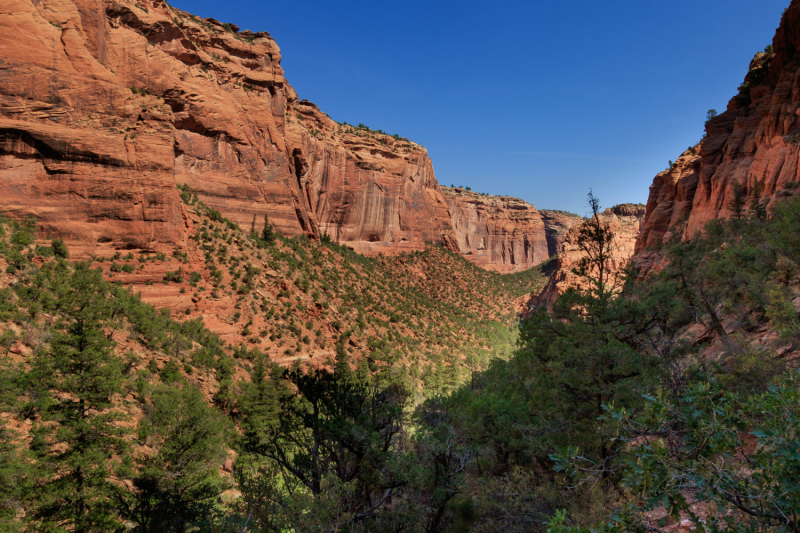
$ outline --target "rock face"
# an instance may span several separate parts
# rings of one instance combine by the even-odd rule
[[[430,240],[453,246],[448,210],[424,147],[377,133],[340,126],[307,102],[301,102],[284,78],[279,47],[268,33],[239,32],[235,26],[197,17],[168,6],[163,0],[5,0],[0,7],[0,211],[15,217],[36,216],[45,233],[62,236],[79,255],[98,252],[105,248],[160,250],[184,246],[189,222],[181,206],[176,184],[187,184],[210,206],[244,227],[268,214],[273,225],[286,236],[326,233],[362,252],[413,249]]]
[[[560,252],[564,237],[569,227],[582,220],[580,216],[563,213],[539,211],[532,205],[520,199],[504,196],[494,196],[484,195],[458,188],[441,187],[447,203],[458,252],[474,263],[486,269],[504,273],[518,272],[530,269]]]
[[[291,106],[292,114],[288,122],[287,137],[292,154],[298,187],[302,190],[320,234],[327,234],[337,242],[347,244],[359,253],[393,252],[420,249],[426,241],[441,243],[452,249],[454,245],[447,204],[435,178],[432,163],[425,149],[415,143],[366,129],[337,124],[310,102],[302,101]]]
[[[549,257],[553,257],[561,253],[564,249],[564,243],[567,235],[570,229],[584,220],[583,217],[570,213],[562,211],[541,210],[540,212],[545,228],[545,236],[547,241]]]
[[[735,188],[739,187],[745,196],[747,205],[760,201],[769,207],[782,197],[791,195],[800,179],[800,114],[800,0],[793,0],[786,12],[774,38],[772,48],[757,54],[751,63],[749,72],[737,95],[731,99],[725,112],[707,122],[706,127],[707,136],[696,146],[686,151],[670,169],[656,176],[651,187],[643,228],[635,249],[639,251],[675,234],[688,238],[700,231],[708,221],[719,218],[729,218],[732,214],[730,206]]]
[[[634,254],[635,247],[645,213],[645,207],[639,204],[623,204],[607,209],[600,216],[601,220],[608,224],[614,235],[612,257],[609,266],[612,271],[618,272],[625,268]],[[562,252],[558,255],[554,271],[548,283],[541,293],[532,298],[530,305],[535,307],[552,306],[558,296],[564,292],[570,287],[577,287],[582,285],[582,280],[572,271],[584,255],[577,245],[570,242],[570,238],[577,231],[577,227],[573,226],[564,242]]]

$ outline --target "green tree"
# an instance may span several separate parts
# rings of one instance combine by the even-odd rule
[[[210,518],[218,497],[229,487],[219,476],[219,467],[223,462],[227,448],[228,424],[219,412],[210,407],[201,392],[193,386],[157,386],[152,395],[147,417],[140,422],[140,434],[158,451],[155,455],[142,453],[136,457],[135,464],[122,465],[119,474],[132,480],[132,490],[118,489],[114,499],[122,517],[136,524],[134,531],[145,533],[156,532],[186,532]]]
[[[257,452],[276,462],[284,473],[284,480],[292,491],[307,491],[319,499],[330,489],[342,494],[338,512],[356,522],[367,520],[392,498],[405,481],[392,467],[403,425],[403,412],[408,396],[406,391],[394,384],[383,389],[378,381],[351,370],[346,359],[340,355],[332,372],[324,368],[304,370],[298,367],[285,371],[284,376],[297,392],[281,397],[279,422],[269,433]]]
[[[23,523],[18,514],[18,508],[28,495],[34,470],[28,451],[19,435],[11,429],[7,428],[4,422],[0,430],[0,533],[10,533],[23,530]]]
[[[756,181],[752,189],[751,194],[750,206],[749,207],[751,217],[762,222],[766,221],[768,215],[766,202],[762,197],[764,186],[763,181]]]
[[[743,533],[755,531],[800,532],[800,458],[796,436],[800,430],[800,383],[796,374],[776,380],[765,392],[758,394],[732,392],[714,379],[701,379],[686,388],[678,399],[663,394],[648,398],[647,406],[638,411],[610,407],[604,417],[615,424],[627,458],[621,464],[622,486],[626,488],[630,502],[603,531],[652,531],[654,519],[667,510],[673,519],[689,517],[698,531]],[[558,457],[559,468],[582,476],[595,470],[598,466],[582,457]]]
[[[69,251],[63,240],[59,238],[54,238],[51,242],[51,246],[56,257],[65,259],[69,259]]]
[[[603,414],[603,406],[608,404],[631,405],[639,401],[642,393],[655,383],[660,361],[655,353],[640,351],[640,343],[656,322],[650,307],[658,309],[662,306],[651,299],[631,299],[619,297],[625,282],[624,276],[611,268],[614,235],[608,224],[599,215],[599,201],[590,193],[588,197],[593,216],[574,231],[570,241],[584,254],[574,271],[581,279],[580,286],[570,289],[557,300],[551,312],[541,309],[521,324],[520,347],[512,365],[523,378],[529,392],[528,401],[538,437],[530,440],[536,448],[532,453],[544,460],[558,446],[580,446],[589,454],[605,459],[611,457],[612,440],[596,419]]]
[[[266,213],[264,216],[264,225],[261,236],[262,240],[268,244],[272,244],[276,239],[277,235],[275,231],[269,221]]]
[[[746,204],[746,192],[744,187],[739,182],[734,181],[731,186],[731,196],[727,206],[736,220],[741,220]]]
[[[50,350],[36,353],[33,371],[42,389],[53,392],[49,406],[42,412],[43,423],[37,427],[42,442],[38,449],[38,460],[47,465],[53,477],[43,480],[33,515],[51,531],[99,532],[113,530],[118,524],[109,499],[113,487],[109,482],[112,455],[126,448],[121,437],[125,432],[117,423],[124,418],[114,407],[114,397],[122,393],[122,363],[113,350],[114,344],[104,333],[103,329],[108,309],[109,285],[101,279],[101,270],[92,270],[87,263],[77,263],[71,273],[66,266],[60,268],[52,283],[59,317]]]
[[[244,439],[244,448],[250,452],[255,452],[264,447],[269,437],[277,428],[280,421],[281,411],[281,401],[291,393],[283,376],[284,369],[277,365],[269,363],[265,356],[261,355],[257,359],[251,374],[251,382],[245,386],[242,396],[239,401],[239,406],[243,415]]]

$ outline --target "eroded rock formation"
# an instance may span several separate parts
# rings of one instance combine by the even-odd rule
[[[279,47],[268,33],[252,33],[212,19],[202,19],[168,6],[163,0],[5,0],[0,7],[0,211],[15,217],[36,216],[45,233],[63,236],[78,255],[123,248],[158,250],[185,245],[188,223],[175,184],[188,184],[207,204],[243,226],[267,213],[275,227],[285,235],[326,233],[362,252],[418,248],[426,241],[450,243],[449,215],[424,147],[365,130],[342,128],[309,102],[301,102],[284,78]]]
[[[637,252],[675,234],[688,238],[700,231],[709,220],[731,217],[731,202],[736,188],[741,187],[747,205],[760,201],[770,207],[782,197],[792,195],[800,179],[800,115],[800,1],[793,0],[783,17],[771,48],[757,54],[751,63],[749,72],[737,95],[730,100],[726,111],[708,121],[706,125],[706,136],[698,145],[686,151],[671,168],[656,177],[651,187],[646,216],[637,246]]]
[[[619,272],[625,268],[634,254],[635,246],[645,212],[645,207],[639,204],[622,204],[605,210],[600,216],[601,221],[607,223],[614,236],[612,247],[611,259],[608,265],[612,272]],[[575,236],[578,227],[572,226],[564,242],[563,249],[556,259],[556,265],[548,283],[541,293],[533,297],[530,304],[535,307],[550,306],[554,303],[558,296],[571,287],[579,287],[584,285],[584,281],[572,271],[584,255],[583,251],[570,238]]]
[[[449,210],[451,222],[458,251],[469,260],[485,269],[506,273],[523,271],[539,264],[560,252],[564,237],[569,227],[582,220],[579,216],[561,212],[538,211],[533,205],[514,197],[485,195],[459,188],[442,187]]]

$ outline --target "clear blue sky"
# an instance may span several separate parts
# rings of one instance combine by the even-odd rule
[[[753,55],[770,43],[789,0],[568,0],[420,1],[289,0],[278,2],[247,0],[170,0],[173,5],[198,15],[235,23],[244,29],[269,31],[281,47],[286,75],[301,97],[313,101],[335,119],[400,134],[424,145],[431,155],[439,182],[467,186],[481,192],[514,195],[541,207],[586,213],[585,193],[592,187],[604,206],[625,202],[645,202],[653,176],[702,137],[705,114],[710,107],[722,111],[744,77]]]

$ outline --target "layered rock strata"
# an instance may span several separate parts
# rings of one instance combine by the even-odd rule
[[[449,210],[457,251],[470,261],[486,269],[504,273],[518,272],[530,269],[560,252],[568,228],[583,219],[579,216],[561,212],[538,211],[533,205],[514,197],[485,195],[459,188],[442,187]]]
[[[800,0],[794,0],[786,11],[770,47],[756,55],[737,95],[730,100],[727,110],[706,123],[706,136],[698,145],[687,150],[672,167],[656,176],[650,189],[647,211],[636,249],[640,251],[676,234],[684,238],[689,238],[699,232],[710,220],[730,217],[734,191],[740,190],[746,205],[761,201],[769,208],[783,197],[793,195],[800,180],[800,29]]]
[[[158,250],[184,246],[189,226],[175,184],[188,184],[206,203],[242,226],[267,214],[276,228],[286,236],[326,234],[361,251],[391,251],[421,247],[426,240],[452,245],[447,206],[435,180],[432,165],[425,149],[415,143],[337,124],[311,104],[300,100],[284,77],[279,47],[269,34],[244,31],[212,19],[202,19],[168,6],[164,0],[5,0],[0,7],[0,211],[15,217],[36,216],[45,233],[62,236],[79,255],[126,248]]]

